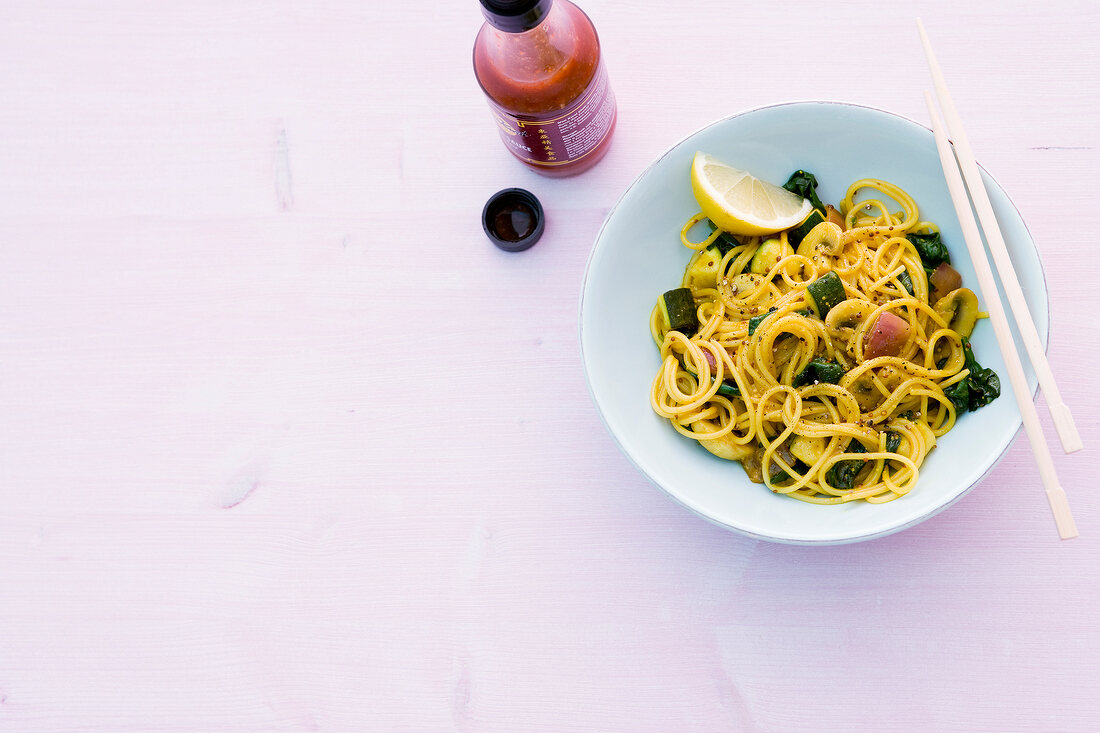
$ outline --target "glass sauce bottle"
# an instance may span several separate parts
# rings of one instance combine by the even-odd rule
[[[590,19],[570,0],[480,0],[486,20],[475,41],[473,57],[475,74],[486,96],[505,145],[512,154],[528,166],[547,176],[569,176],[589,169],[606,154],[616,124],[616,104],[601,57],[598,36]]]

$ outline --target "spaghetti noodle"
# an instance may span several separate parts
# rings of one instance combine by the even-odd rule
[[[651,407],[680,433],[722,458],[741,461],[751,479],[765,484],[771,491],[808,502],[830,504],[861,500],[881,504],[913,491],[925,458],[964,410],[980,407],[1000,393],[996,375],[974,362],[967,339],[979,314],[975,294],[962,287],[936,292],[927,242],[939,239],[936,225],[920,219],[916,202],[902,189],[886,181],[866,179],[851,184],[837,211],[829,206],[799,226],[770,237],[737,237],[717,229],[700,242],[688,236],[706,217],[695,214],[681,230],[681,243],[697,252],[686,267],[680,290],[688,306],[690,327],[670,322],[671,290],[651,313],[650,328],[663,360],[651,388]]]

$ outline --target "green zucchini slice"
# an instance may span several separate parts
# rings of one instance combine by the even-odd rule
[[[835,305],[846,299],[845,289],[842,281],[835,271],[830,271],[810,284],[807,289],[817,309],[819,317],[823,319]]]
[[[668,330],[674,330],[686,334],[693,334],[699,327],[694,299],[691,290],[687,288],[678,288],[665,292],[658,301],[659,310],[664,323]]]
[[[793,247],[797,247],[811,230],[816,226],[826,220],[818,210],[814,209],[802,223],[788,231],[788,241]]]
[[[749,268],[750,272],[760,274],[766,274],[784,257],[794,254],[794,249],[789,244],[785,245],[780,239],[770,239],[761,244],[751,260]]]
[[[718,246],[712,245],[699,252],[691,262],[687,270],[683,283],[698,289],[712,288],[716,287],[719,268],[723,255]]]

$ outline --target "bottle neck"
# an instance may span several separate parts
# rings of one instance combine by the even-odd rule
[[[520,33],[528,31],[536,27],[545,20],[554,4],[554,0],[481,0],[482,12],[488,23],[498,30],[508,33]]]

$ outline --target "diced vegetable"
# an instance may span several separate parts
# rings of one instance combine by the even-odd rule
[[[880,314],[874,323],[864,336],[864,359],[871,359],[883,356],[898,356],[908,339],[911,330],[908,321],[888,311]]]
[[[907,238],[914,246],[921,259],[924,266],[934,268],[943,262],[950,263],[950,256],[946,246],[942,243],[939,231],[926,234],[908,234]]]
[[[687,269],[684,280],[685,284],[697,289],[712,288],[716,287],[718,272],[723,255],[717,246],[712,245],[701,251],[692,261]]]
[[[846,229],[845,217],[837,209],[830,205],[826,206],[827,216],[826,220],[838,226],[842,231]]]
[[[778,446],[774,452],[772,461],[769,464],[769,477],[774,482],[788,476],[787,472],[775,461],[775,457],[781,459],[789,466],[794,468],[796,461],[795,456],[791,453],[789,444],[785,442]]]
[[[727,434],[718,438],[702,439],[698,441],[702,447],[718,457],[732,461],[739,461],[752,455],[756,449],[751,445],[741,444],[734,441],[733,436]],[[700,420],[692,425],[693,431],[702,432],[709,432],[716,428],[714,424],[706,420]]]
[[[702,355],[712,375],[717,375],[718,362],[712,352],[707,348],[701,348]],[[686,371],[694,376],[698,377],[698,371],[694,368],[695,364],[687,363],[682,356],[681,361]]]
[[[826,212],[826,208],[819,198],[816,192],[816,188],[818,184],[816,177],[811,173],[801,170],[797,170],[792,174],[787,182],[783,186],[783,188],[809,200],[815,209],[821,212],[824,217]]]
[[[813,228],[824,221],[825,219],[820,212],[814,209],[802,223],[788,231],[788,241],[792,246],[797,247]]]
[[[702,349],[702,353],[713,374],[717,369],[717,361],[715,357],[709,349]]]
[[[935,269],[929,277],[930,293],[930,302],[934,303],[945,295],[962,286],[962,277],[948,262],[942,262]]]
[[[817,309],[819,317],[824,319],[830,309],[838,303],[845,300],[846,296],[843,283],[835,271],[830,271],[810,284],[807,289]]]
[[[732,461],[740,461],[752,452],[752,448],[747,446],[735,443],[727,436],[723,436],[723,438],[713,439],[705,439],[699,440],[700,445],[713,454],[721,458]]]
[[[692,334],[697,330],[699,325],[693,296],[689,288],[678,288],[664,293],[658,302],[659,311],[667,330],[673,330],[688,334]]]
[[[794,254],[793,247],[789,244],[785,244],[779,239],[769,239],[761,244],[750,263],[749,272],[760,274],[766,274],[784,257]]]
[[[818,437],[797,436],[792,440],[790,450],[793,456],[809,466],[811,466],[819,460],[824,453],[827,442],[826,438]]]

